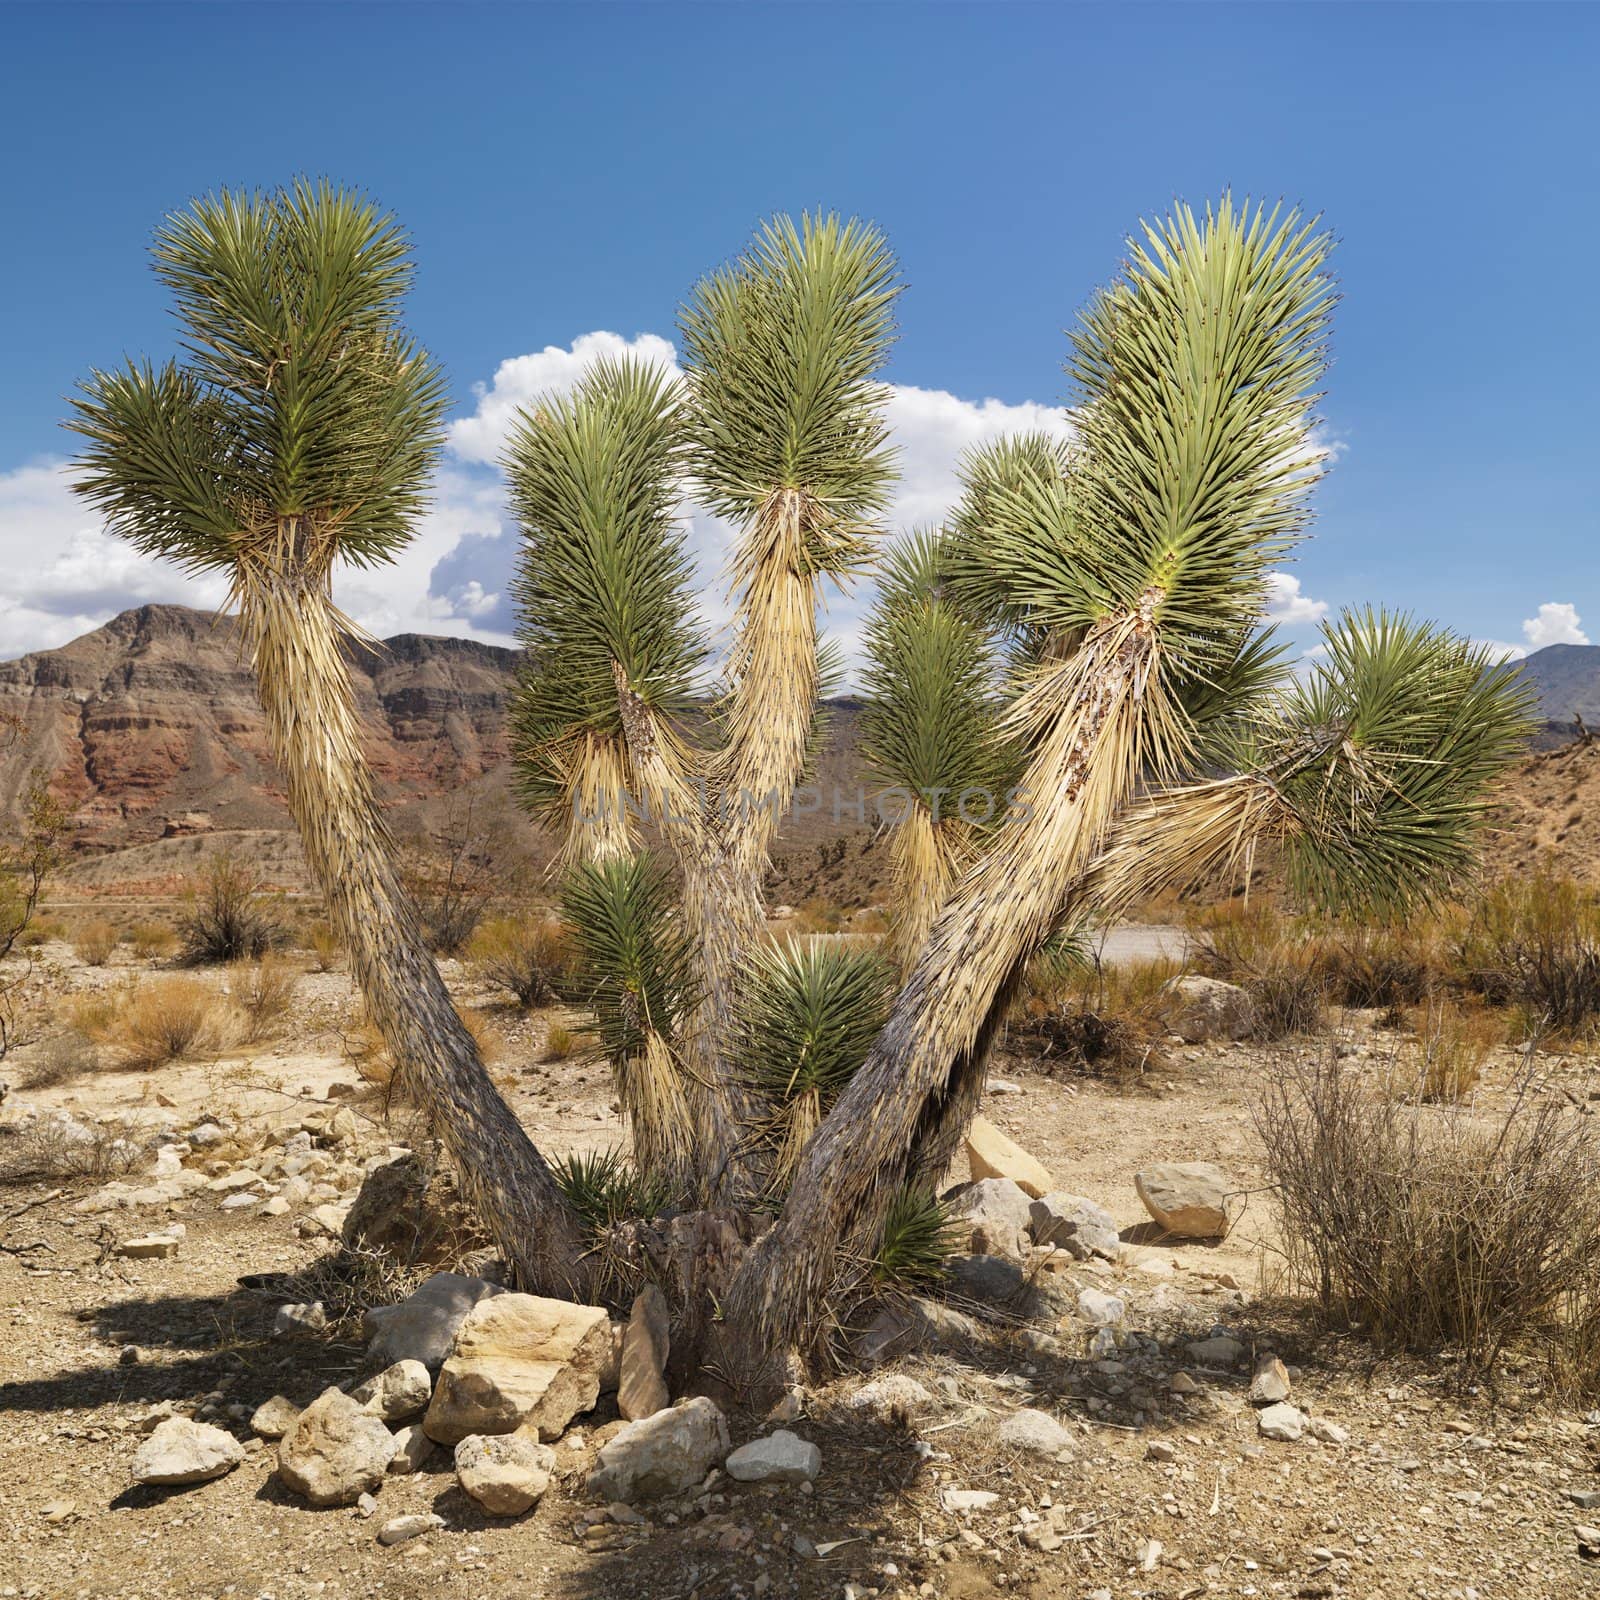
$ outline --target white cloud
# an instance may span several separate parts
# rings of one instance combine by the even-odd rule
[[[1528,653],[1527,647],[1497,640],[1476,639],[1471,642],[1479,648],[1487,651],[1495,662],[1504,662],[1524,659]]]
[[[1283,572],[1270,572],[1267,577],[1268,596],[1267,615],[1271,620],[1288,625],[1310,624],[1322,620],[1330,609],[1328,603],[1304,595],[1299,578]]]
[[[1523,621],[1522,628],[1529,650],[1537,650],[1555,644],[1588,645],[1590,641],[1579,625],[1580,620],[1574,604],[1550,602],[1539,605],[1537,616]]]

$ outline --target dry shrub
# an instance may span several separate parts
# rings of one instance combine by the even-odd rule
[[[564,1025],[558,1023],[551,1025],[547,1031],[544,1046],[544,1059],[548,1062],[558,1062],[568,1059],[577,1047],[578,1041],[577,1035]]]
[[[1176,962],[1160,960],[1109,966],[1066,959],[1034,964],[1027,974],[1019,1001],[1017,1030],[1022,1040],[1037,1045],[1042,1070],[1067,1070],[1120,1081],[1134,1080],[1165,1064],[1159,1045],[1166,1032],[1164,992],[1168,983],[1184,969]]]
[[[568,933],[557,918],[546,916],[497,918],[482,924],[473,935],[468,948],[469,959],[480,977],[510,991],[523,1009],[549,1004],[559,994],[572,967],[573,953]]]
[[[9,1183],[84,1180],[99,1184],[140,1169],[149,1159],[153,1142],[150,1132],[125,1119],[83,1123],[61,1111],[30,1116],[0,1128],[0,1180]]]
[[[259,892],[260,885],[254,869],[240,856],[227,852],[215,856],[204,869],[181,926],[184,960],[191,965],[224,964],[259,959],[283,942],[283,930]]]
[[[128,934],[128,941],[135,956],[143,960],[154,960],[172,955],[178,944],[177,932],[166,924],[154,922],[138,922],[131,927]]]
[[[1526,1033],[1550,1033],[1570,1039],[1589,1039],[1600,1026],[1600,895],[1546,864],[1530,875],[1507,878],[1492,886],[1472,908],[1454,951],[1463,981],[1492,1004],[1513,1006]]]
[[[316,922],[310,928],[307,935],[308,947],[312,954],[314,968],[320,972],[328,972],[333,970],[342,950],[342,942],[336,930],[328,922]]]
[[[1600,1142],[1591,1125],[1525,1073],[1503,1109],[1490,1115],[1461,1105],[1419,1109],[1367,1091],[1349,1068],[1332,1055],[1283,1068],[1270,1084],[1256,1116],[1269,1176],[1278,1188],[1288,1286],[1316,1296],[1326,1315],[1357,1327],[1381,1349],[1455,1350],[1463,1382],[1491,1379],[1502,1352],[1534,1340],[1557,1366],[1576,1370],[1595,1351],[1582,1344],[1599,1324]]]
[[[230,968],[230,986],[234,1003],[243,1020],[244,1041],[253,1042],[269,1037],[289,1010],[293,1000],[297,977],[288,963],[274,956],[268,956],[255,963],[239,963]]]
[[[210,1055],[224,1046],[227,1032],[227,1015],[215,991],[197,978],[174,975],[119,993],[102,1021],[87,1009],[78,1013],[79,1027],[92,1023],[85,1031],[111,1049],[117,1064],[125,1069],[150,1070],[172,1061]]]
[[[21,949],[37,949],[50,942],[64,939],[67,931],[63,923],[57,919],[36,917],[17,935],[16,946]]]
[[[833,934],[843,930],[847,921],[847,912],[839,904],[823,897],[814,897],[806,901],[795,909],[793,917],[785,920],[784,930],[786,934]]]
[[[89,1075],[96,1068],[98,1057],[92,1040],[76,1027],[70,1027],[44,1041],[35,1052],[23,1074],[21,1086],[29,1090],[51,1087]]]
[[[73,939],[73,948],[80,961],[89,966],[100,967],[107,965],[118,943],[117,931],[112,924],[101,919],[81,925]]]
[[[1315,947],[1307,941],[1303,931],[1285,918],[1274,906],[1263,902],[1232,901],[1204,910],[1196,920],[1196,931],[1203,942],[1203,962],[1212,973],[1243,988],[1251,999],[1251,1037],[1266,1042],[1320,1031],[1325,984],[1317,968]]]

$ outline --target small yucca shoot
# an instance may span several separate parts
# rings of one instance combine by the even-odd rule
[[[586,1153],[570,1153],[553,1166],[554,1179],[565,1198],[590,1230],[598,1233],[625,1221],[652,1218],[667,1210],[672,1201],[671,1186],[614,1148]]]
[[[946,1263],[959,1247],[958,1228],[947,1207],[935,1195],[917,1188],[901,1189],[888,1204],[879,1245],[871,1267],[871,1279],[880,1287],[918,1288],[937,1283],[946,1275]]]
[[[887,1016],[892,995],[893,969],[875,949],[821,941],[789,941],[758,954],[735,1021],[735,1055],[752,1087],[774,1107],[771,1136],[777,1152],[773,1166],[773,1188],[779,1192],[787,1188],[798,1154],[863,1059]]]

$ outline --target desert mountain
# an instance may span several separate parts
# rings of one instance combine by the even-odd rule
[[[1528,656],[1522,664],[1523,673],[1537,689],[1540,715],[1550,722],[1570,727],[1576,712],[1592,728],[1600,724],[1600,646],[1559,644],[1546,647]]]

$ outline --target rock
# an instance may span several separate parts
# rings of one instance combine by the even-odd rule
[[[1170,1463],[1176,1460],[1177,1454],[1176,1447],[1168,1440],[1151,1440],[1146,1448],[1145,1458],[1160,1463]]]
[[[1030,1230],[1036,1244],[1063,1248],[1077,1260],[1096,1256],[1115,1261],[1120,1251],[1121,1243],[1117,1227],[1109,1212],[1089,1199],[1062,1191],[1053,1191],[1033,1200],[1030,1206]]]
[[[885,1302],[866,1328],[854,1336],[851,1346],[858,1360],[867,1367],[917,1350],[936,1349],[959,1352],[979,1336],[979,1327],[972,1318],[942,1303],[915,1296],[896,1296]]]
[[[1152,1218],[1167,1232],[1180,1237],[1210,1239],[1225,1236],[1230,1225],[1227,1201],[1230,1190],[1229,1179],[1219,1167],[1207,1162],[1161,1163],[1141,1169],[1135,1176],[1135,1189]]]
[[[326,1312],[322,1301],[308,1303],[282,1304],[275,1311],[272,1332],[275,1337],[290,1336],[306,1332],[319,1332],[327,1328]]]
[[[387,1467],[387,1472],[392,1475],[404,1475],[418,1472],[436,1447],[427,1435],[421,1423],[401,1427],[393,1434],[394,1450]]]
[[[418,1360],[408,1359],[393,1364],[351,1391],[352,1397],[368,1411],[388,1423],[405,1422],[421,1414],[428,1405],[433,1386],[427,1367]]]
[[[322,1237],[337,1238],[341,1237],[346,1215],[345,1209],[331,1203],[323,1203],[314,1206],[296,1225],[296,1231],[303,1237]]]
[[[533,1507],[548,1489],[555,1464],[555,1453],[526,1431],[489,1436],[471,1435],[457,1442],[454,1455],[457,1478],[463,1490],[491,1516],[516,1516]]]
[[[259,1193],[249,1192],[242,1192],[228,1195],[221,1203],[221,1210],[236,1210],[257,1205],[262,1201],[262,1197]]]
[[[1215,979],[1187,974],[1171,980],[1164,989],[1166,1023],[1170,1030],[1188,1044],[1241,1039],[1247,1036],[1253,1025],[1253,1009],[1248,994],[1238,986]]]
[[[1346,1444],[1349,1438],[1348,1430],[1328,1419],[1318,1416],[1313,1416],[1306,1422],[1306,1431],[1313,1438],[1323,1443],[1339,1446]]]
[[[1020,1260],[1026,1253],[1031,1200],[1029,1194],[1010,1178],[988,1178],[966,1185],[947,1200],[950,1216],[961,1224],[963,1246],[969,1253]]]
[[[1580,1509],[1592,1510],[1600,1509],[1600,1490],[1566,1490],[1565,1495],[1566,1499]]]
[[[78,1515],[77,1503],[70,1499],[56,1499],[45,1503],[40,1509],[39,1515],[42,1521],[50,1525],[61,1525],[75,1520]]]
[[[1277,1357],[1269,1356],[1263,1359],[1257,1368],[1251,1384],[1248,1396],[1250,1403],[1257,1405],[1269,1405],[1288,1400],[1291,1392],[1291,1384],[1288,1371]]]
[[[1201,1365],[1215,1369],[1227,1369],[1235,1366],[1247,1355],[1246,1346],[1240,1341],[1228,1335],[1217,1335],[1204,1340],[1189,1343],[1186,1347],[1188,1357]]]
[[[383,1422],[338,1388],[329,1388],[301,1413],[279,1442],[278,1474],[286,1485],[316,1506],[348,1505],[382,1485],[395,1444]]]
[[[1074,1448],[1074,1436],[1059,1420],[1044,1411],[1024,1407],[1006,1417],[997,1431],[997,1440],[1003,1446],[1053,1458]]]
[[[373,1307],[366,1312],[362,1326],[370,1341],[367,1353],[369,1359],[387,1365],[410,1359],[419,1361],[431,1371],[436,1371],[452,1352],[457,1331],[471,1310],[482,1300],[507,1292],[500,1286],[478,1277],[442,1272],[431,1275],[406,1300],[390,1306]]]
[[[1091,1287],[1080,1289],[1077,1302],[1078,1315],[1086,1321],[1098,1327],[1111,1327],[1120,1325],[1126,1318],[1126,1303],[1122,1298]]]
[[[735,1450],[725,1459],[725,1469],[736,1481],[761,1483],[798,1483],[814,1481],[821,1468],[821,1452],[817,1446],[786,1430],[780,1429],[765,1437],[753,1440]]]
[[[249,1169],[238,1169],[209,1180],[207,1187],[212,1193],[231,1194],[259,1185],[262,1181],[259,1174]]]
[[[1053,1185],[1047,1169],[985,1118],[980,1116],[973,1119],[966,1139],[966,1151],[973,1179],[977,1181],[995,1178],[1010,1179],[1031,1196],[1037,1197],[1050,1191]]]
[[[1307,1418],[1295,1407],[1287,1403],[1276,1403],[1258,1412],[1258,1429],[1263,1436],[1281,1442],[1296,1442],[1303,1436]]]
[[[1574,1526],[1574,1533],[1583,1554],[1593,1557],[1600,1556],[1600,1526],[1578,1524]]]
[[[413,1153],[379,1165],[366,1175],[342,1225],[343,1242],[352,1247],[384,1252],[411,1266],[433,1266],[458,1259],[470,1250],[492,1243],[473,1212],[461,1202],[453,1175],[443,1166],[431,1166]],[[332,1120],[352,1116],[347,1110],[341,1110]]]
[[[219,1143],[226,1137],[225,1130],[214,1121],[207,1121],[198,1125],[185,1136],[193,1148],[203,1148]]]
[[[257,1436],[270,1440],[277,1440],[291,1427],[300,1414],[300,1408],[284,1396],[278,1393],[256,1408],[250,1419],[250,1426]]]
[[[997,1492],[955,1488],[946,1488],[941,1491],[941,1502],[944,1510],[951,1513],[964,1513],[988,1509],[998,1503],[1000,1497]]]
[[[1015,1261],[988,1255],[959,1256],[948,1263],[948,1275],[951,1287],[959,1293],[975,1300],[997,1305],[1039,1299],[1038,1292],[1027,1281],[1020,1265]],[[1031,1314],[1032,1306],[1017,1306],[1025,1314]]]
[[[244,1459],[244,1449],[233,1436],[212,1425],[174,1416],[162,1421],[137,1449],[132,1465],[135,1482],[148,1485],[182,1485],[208,1481],[225,1475]]]
[[[526,1426],[545,1439],[558,1438],[575,1415],[592,1408],[600,1394],[600,1373],[609,1358],[610,1324],[604,1308],[509,1292],[480,1301],[469,1312],[457,1331],[453,1353],[443,1364],[423,1425],[436,1442],[452,1445],[473,1434],[505,1435]]]
[[[1173,1374],[1166,1385],[1171,1393],[1183,1395],[1190,1395],[1202,1392],[1202,1386],[1198,1383],[1187,1373],[1180,1371]]]
[[[888,1422],[899,1416],[909,1417],[934,1405],[934,1397],[922,1383],[904,1374],[890,1374],[870,1381],[850,1395],[846,1403],[850,1409],[870,1411],[881,1421]]]
[[[435,1513],[409,1513],[391,1518],[380,1527],[376,1536],[378,1544],[386,1546],[393,1546],[425,1534],[442,1529],[445,1525],[444,1518]]]
[[[118,1255],[130,1259],[163,1259],[176,1255],[182,1238],[174,1234],[159,1234],[137,1237],[120,1242],[117,1248]]]
[[[675,1494],[699,1484],[709,1469],[727,1455],[730,1443],[726,1421],[720,1409],[709,1398],[697,1397],[627,1425],[601,1448],[595,1468],[588,1477],[588,1492],[605,1501],[629,1502]]]
[[[669,1402],[669,1393],[663,1376],[670,1351],[670,1315],[665,1297],[656,1285],[650,1284],[634,1299],[623,1340],[617,1390],[618,1410],[627,1421],[639,1420],[665,1408]]]
[[[358,1514],[364,1519],[369,1519],[376,1514],[378,1503],[373,1495],[364,1492],[358,1496],[356,1507]]]

